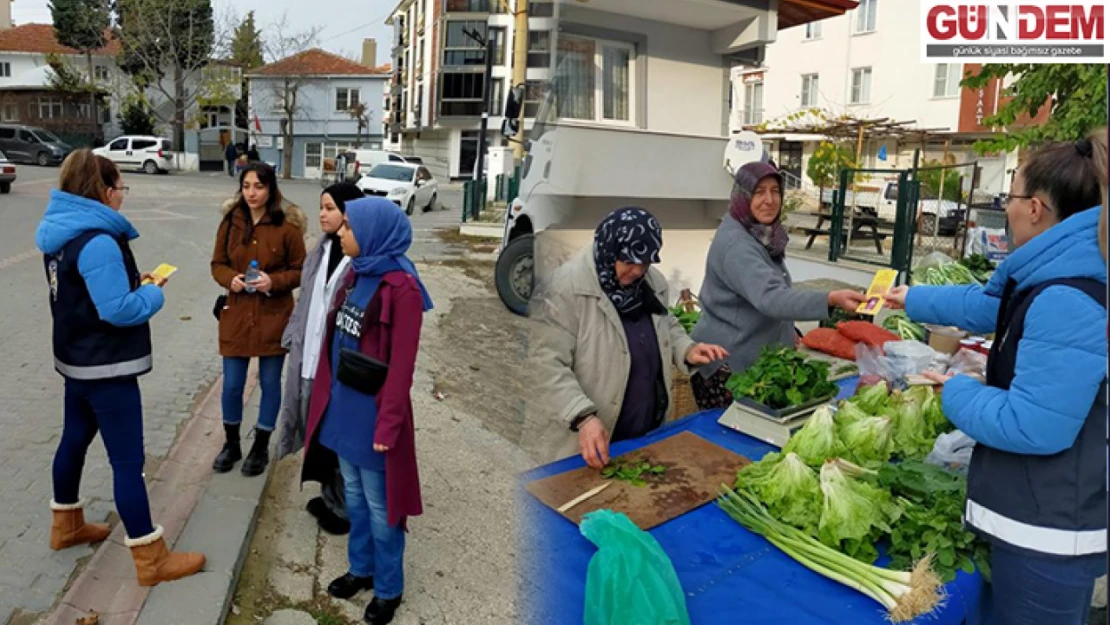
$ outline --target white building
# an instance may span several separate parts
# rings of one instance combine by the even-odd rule
[[[505,6],[514,7],[516,2],[529,2],[529,49],[527,61],[527,94],[525,130],[529,129],[542,92],[542,85],[549,77],[553,51],[555,20],[555,0],[402,0],[386,22],[394,26],[393,58],[394,78],[390,93],[392,118],[386,129],[388,145],[402,153],[419,155],[434,175],[442,179],[470,179],[477,159],[484,79],[484,49],[466,33],[475,32],[482,38],[491,37],[497,42],[491,82],[488,146],[508,145],[500,132],[506,95],[511,86],[514,32],[513,15],[504,11]]]
[[[777,40],[768,46],[763,65],[733,68],[731,130],[768,124],[763,136],[774,158],[782,169],[803,180],[809,158],[822,136],[775,134],[776,122],[806,109],[819,109],[835,117],[846,114],[856,119],[912,122],[909,127],[936,131],[924,147],[918,139],[907,142],[878,137],[864,142],[862,167],[883,169],[911,167],[914,149],[925,147],[925,159],[941,160],[947,142],[949,162],[979,162],[981,173],[978,188],[994,192],[1004,191],[1008,180],[1007,171],[1016,165],[1016,154],[983,157],[971,150],[971,143],[1005,129],[985,127],[981,121],[998,109],[1002,86],[997,80],[983,90],[964,89],[958,86],[966,71],[977,71],[978,65],[948,64],[923,64],[920,59],[920,0],[859,0],[859,6],[846,14],[780,32]],[[887,158],[881,161],[878,154],[885,145]]]

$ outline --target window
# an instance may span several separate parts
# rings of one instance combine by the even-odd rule
[[[443,53],[443,63],[444,67],[455,66],[484,66],[485,60],[485,48],[467,34],[474,32],[483,39],[487,36],[487,23],[482,21],[452,20],[447,22]]]
[[[876,20],[877,0],[860,0],[859,4],[855,10],[854,21],[854,33],[870,33],[876,29]]]
[[[551,31],[529,31],[527,66],[529,68],[546,68],[550,67],[551,35]]]
[[[818,105],[819,83],[818,74],[808,74],[802,76],[801,103],[801,107],[814,107]]]
[[[852,69],[850,104],[864,104],[870,102],[871,92],[872,67]]]
[[[0,139],[15,139],[16,134],[15,130],[10,128],[0,128]]]
[[[504,112],[504,79],[494,79],[491,83],[490,97],[488,110],[491,116],[501,116]]]
[[[483,108],[482,104],[484,81],[484,74],[478,73],[444,73],[441,82],[442,88],[440,102],[440,116],[480,116]]]
[[[446,12],[479,12],[500,13],[502,12],[499,0],[445,0],[445,8]]]
[[[811,22],[806,24],[805,36],[805,40],[811,40],[820,39],[822,35],[822,22]]]
[[[172,142],[167,139],[161,139],[161,149],[166,152],[172,151]]]
[[[557,92],[561,116],[574,119],[620,122],[633,122],[633,84],[635,48],[630,44],[567,36],[559,38],[559,68],[566,68],[564,79],[557,82]]]
[[[8,62],[0,62],[0,77],[11,77],[11,64]]]
[[[132,142],[132,150],[136,151],[139,150],[144,150],[158,146],[159,141],[151,139],[134,139]]]
[[[111,151],[123,151],[127,150],[129,140],[125,138],[121,138],[114,141],[110,144],[108,149]]]
[[[74,116],[79,119],[90,119],[91,117],[89,103],[85,101],[73,103]]]
[[[547,81],[541,80],[530,80],[525,83],[523,110],[523,116],[526,118],[535,118],[546,95]]]
[[[962,64],[954,63],[952,64],[938,64],[936,68],[934,86],[934,97],[954,97],[959,95],[960,91],[960,82],[962,79]]]
[[[18,121],[18,106],[13,103],[6,103],[0,110],[0,121],[11,122]]]
[[[38,97],[39,117],[42,119],[61,119],[63,116],[63,102],[60,98]]]
[[[528,0],[528,14],[530,18],[533,17],[539,18],[544,17],[549,18],[555,16],[555,4],[554,0]]]
[[[38,143],[39,141],[29,132],[25,130],[20,130],[18,133],[18,138],[20,142],[27,143]]]
[[[100,81],[108,81],[110,77],[109,67],[104,66],[94,66],[94,74],[95,80]]]
[[[305,169],[319,169],[322,165],[322,145],[319,143],[307,143],[305,147]]]
[[[763,120],[763,81],[751,83],[745,85],[745,98],[744,125],[754,125],[761,124]]]
[[[336,112],[349,110],[360,103],[360,90],[353,88],[336,88]]]
[[[503,65],[506,57],[506,47],[507,43],[505,27],[489,27],[487,36],[496,41],[493,63],[496,65]]]

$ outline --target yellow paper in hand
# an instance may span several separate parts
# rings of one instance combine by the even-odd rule
[[[177,271],[178,267],[163,263],[158,266],[151,274],[154,279],[147,279],[143,281],[143,284],[153,284],[157,280],[167,279]]]
[[[885,299],[882,295],[894,286],[898,275],[898,271],[891,269],[878,270],[867,291],[867,301],[860,305],[857,309],[856,313],[873,316],[877,315],[885,303]]]

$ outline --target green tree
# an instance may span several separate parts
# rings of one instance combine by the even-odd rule
[[[140,97],[126,103],[117,117],[121,132],[126,135],[156,135],[156,120],[144,99]]]
[[[350,106],[347,111],[348,114],[352,120],[356,121],[357,126],[357,130],[355,146],[357,148],[361,147],[362,135],[363,130],[369,130],[371,113],[366,103],[362,102]]]
[[[819,187],[823,193],[824,188],[838,187],[842,170],[856,167],[855,159],[850,149],[845,146],[835,144],[829,141],[822,141],[817,147],[808,162],[806,173],[813,183]]]
[[[928,199],[935,200],[940,196],[943,183],[943,192],[942,199],[957,202],[962,201],[963,176],[959,174],[957,169],[941,169],[942,162],[930,160],[922,164],[922,170],[918,172],[917,178],[921,185],[920,194],[921,199]]]
[[[245,71],[256,69],[264,64],[263,48],[260,31],[256,25],[254,11],[249,11],[242,21],[235,29],[231,44],[231,60],[240,65]]]
[[[107,36],[110,23],[110,0],[51,0],[50,5],[56,40],[63,45],[82,52],[86,57],[88,73],[87,80],[90,85],[94,83],[95,74],[91,52],[104,48],[107,43]],[[89,115],[94,123],[98,118],[96,107],[97,101],[95,88],[88,93]]]
[[[986,86],[992,78],[1015,80],[1007,90],[1014,98],[998,108],[997,114],[984,119],[984,125],[1001,127],[1006,131],[993,138],[977,142],[974,147],[981,153],[1005,151],[1045,141],[1074,141],[1086,136],[1090,130],[1107,125],[1107,74],[1105,65],[1061,64],[985,64],[978,75],[966,77],[960,84],[965,87],[975,89]],[[1051,113],[1048,121],[1043,125],[1017,129],[1010,128],[1022,114],[1034,116],[1048,101]]]

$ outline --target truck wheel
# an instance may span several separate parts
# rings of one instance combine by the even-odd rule
[[[922,213],[919,232],[925,236],[934,236],[936,233],[936,215],[931,213]]]
[[[509,310],[518,315],[526,315],[534,284],[534,236],[529,234],[519,236],[511,241],[500,254],[496,263],[495,280],[498,295]]]

